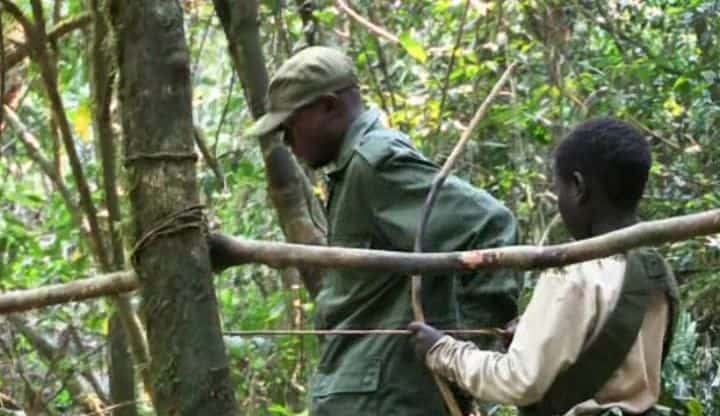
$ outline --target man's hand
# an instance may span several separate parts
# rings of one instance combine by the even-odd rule
[[[212,270],[214,273],[218,273],[229,267],[233,266],[232,255],[230,248],[231,239],[225,235],[219,234],[210,234],[207,239],[207,241]]]
[[[421,322],[416,321],[409,324],[408,329],[413,332],[412,338],[415,348],[415,352],[418,358],[424,362],[425,361],[425,357],[428,351],[438,340],[444,336],[444,334],[431,326]]]

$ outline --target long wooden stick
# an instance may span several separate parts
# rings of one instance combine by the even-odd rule
[[[23,311],[51,305],[66,303],[80,300],[84,300],[127,292],[137,289],[140,285],[134,273],[125,271],[102,275],[91,278],[75,280],[69,283],[49,285],[33,289],[11,291],[0,295],[0,314]]]
[[[263,330],[244,330],[224,331],[223,334],[229,336],[236,336],[240,337],[253,336],[274,336],[295,335],[299,336],[310,335],[388,335],[412,335],[413,331],[402,329],[338,329],[326,330],[304,329],[273,329],[269,330],[265,329]],[[506,331],[498,328],[488,328],[484,329],[441,329],[442,333],[454,335],[482,335],[505,336]]]
[[[515,67],[515,63],[511,63],[494,86],[474,115],[469,125],[434,179],[421,212],[414,247],[416,253],[423,253],[423,244],[426,234],[427,225],[439,191],[447,178],[455,162],[461,153],[465,145],[469,140],[474,130],[488,110]],[[422,287],[422,279],[420,274],[412,275],[411,286],[411,295],[414,320],[424,322],[424,314],[421,297]],[[452,416],[463,416],[459,406],[446,381],[433,374],[436,383]]]
[[[492,249],[441,253],[415,253],[305,245],[227,238],[233,265],[256,263],[278,268],[292,267],[343,268],[393,271],[405,276],[414,273],[427,273],[470,270],[478,268],[511,268],[521,270],[556,267],[609,256],[642,246],[652,246],[720,233],[720,208],[700,213],[641,223],[593,238],[576,242],[543,247],[531,246],[510,246]],[[22,311],[52,305],[128,292],[139,288],[139,283],[133,273],[128,271],[75,280],[69,283],[46,286],[38,288],[12,291],[0,294],[0,314]]]

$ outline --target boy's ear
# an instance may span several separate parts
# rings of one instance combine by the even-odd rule
[[[579,171],[574,171],[572,176],[573,183],[575,190],[575,196],[578,202],[582,203],[586,202],[589,198],[590,194],[590,190],[586,181],[583,175]]]

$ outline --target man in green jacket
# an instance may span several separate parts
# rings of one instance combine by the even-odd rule
[[[338,50],[326,47],[310,47],[293,56],[278,69],[269,86],[270,110],[252,127],[250,135],[258,136],[281,129],[294,154],[314,169],[326,168],[328,180],[326,208],[329,246],[412,251],[422,206],[439,168],[413,148],[408,137],[383,125],[379,110],[364,108],[352,61]],[[447,412],[430,372],[415,356],[408,336],[368,335],[363,336],[328,336],[322,341],[322,356],[310,384],[310,414],[316,416],[403,415],[441,415]],[[325,329],[384,329],[405,328],[412,319],[409,277],[389,272],[369,272],[343,269],[328,271],[316,302],[315,327]],[[423,304],[428,322],[440,328],[501,326],[516,316],[520,280],[511,270],[427,277],[423,279]],[[475,249],[513,244],[516,240],[516,223],[509,211],[487,193],[451,175],[441,189],[429,223],[425,251],[446,251]]]

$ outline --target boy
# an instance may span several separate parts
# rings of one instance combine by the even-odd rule
[[[660,397],[662,363],[672,336],[676,294],[672,272],[656,251],[637,248],[626,253],[545,272],[540,279],[527,308],[520,320],[507,353],[483,351],[471,343],[455,340],[424,324],[412,322],[416,350],[431,369],[456,383],[480,400],[520,406],[521,415],[564,415],[598,414],[611,411],[627,414],[643,414],[652,410]],[[555,151],[554,180],[560,213],[564,223],[576,240],[586,239],[628,226],[636,222],[636,209],[645,187],[651,163],[649,146],[640,133],[628,124],[614,119],[604,118],[589,121],[575,128]]]

